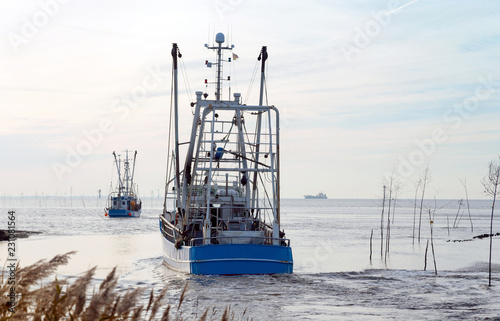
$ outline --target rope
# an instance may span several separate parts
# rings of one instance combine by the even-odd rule
[[[268,72],[268,68],[269,64],[266,64],[266,74],[264,80],[265,95],[266,99],[266,105],[269,105],[268,100],[267,82]]]
[[[166,212],[166,207],[167,195],[169,186],[168,182],[169,182],[170,173],[169,158],[170,153],[171,137],[172,126],[173,100],[173,83],[174,71],[172,66],[171,92],[170,108],[169,123],[168,135],[167,152],[166,170],[165,185],[165,189],[164,198],[163,211],[164,215]]]
[[[183,59],[179,58],[180,62],[181,62],[180,67],[181,65],[181,73],[183,77],[184,83],[187,89],[189,99],[192,100],[193,100],[194,96],[192,94],[191,89],[189,83],[189,78],[188,80],[186,69],[184,64]],[[191,110],[191,111],[194,116],[194,108],[192,105]]]
[[[257,60],[255,65],[252,77],[248,87],[247,92],[245,99],[245,103],[246,105],[250,96],[251,90],[253,86],[254,80],[255,82],[256,75],[258,68],[259,61]]]

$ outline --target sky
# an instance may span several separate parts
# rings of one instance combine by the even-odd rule
[[[181,135],[187,135],[192,117],[189,102],[194,101],[194,91],[215,91],[205,87],[204,80],[213,76],[203,64],[214,56],[203,44],[213,43],[215,33],[223,32],[239,57],[229,68],[232,92],[242,92],[243,101],[257,105],[258,81],[249,86],[261,46],[267,45],[269,54],[267,80],[268,102],[279,108],[281,117],[281,198],[300,198],[307,194],[326,193],[329,198],[382,198],[384,185],[393,177],[399,187],[398,198],[414,198],[417,182],[427,167],[431,175],[426,192],[428,198],[465,199],[464,181],[470,198],[486,198],[481,180],[487,173],[488,163],[500,156],[500,1],[436,1],[422,0],[400,1],[330,1],[192,0],[188,1],[132,0],[0,0],[0,196],[41,195],[96,195],[99,188],[106,194],[115,178],[112,151],[138,150],[136,181],[143,197],[159,194],[164,189],[168,115],[171,98],[171,45],[177,42],[181,52],[180,99]]]

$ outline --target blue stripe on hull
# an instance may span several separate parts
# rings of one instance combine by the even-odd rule
[[[141,211],[136,211],[121,209],[109,209],[108,212],[108,216],[113,218],[118,217],[140,217]],[[130,212],[130,216],[129,214]]]
[[[293,273],[293,264],[292,251],[290,247],[271,245],[247,244],[224,244],[220,245],[210,245],[190,247],[191,274],[211,274],[226,275],[249,274],[262,274]]]

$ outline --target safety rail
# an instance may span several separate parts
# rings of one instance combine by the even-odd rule
[[[161,223],[162,223],[160,227],[162,233],[165,238],[172,242],[175,242],[177,237],[180,233],[180,230],[164,218],[163,215],[160,215]]]
[[[280,241],[281,245],[286,247],[290,247],[290,239],[281,238],[277,238],[261,236],[217,236],[213,237],[209,237],[193,238],[190,241],[190,246],[201,246],[194,243],[197,241],[201,241],[201,244],[204,244],[204,240],[210,240],[231,239],[229,243],[224,243],[227,244],[233,244],[232,239],[250,239],[248,238],[255,239],[259,239],[263,240],[263,244],[272,244],[273,239],[274,240],[276,240]],[[271,241],[271,242],[267,243],[264,241]],[[240,243],[235,243],[238,244],[242,244]]]
[[[216,240],[220,243],[220,239],[230,239],[228,244],[233,244],[233,239],[243,239],[262,240],[262,244],[272,244],[274,240],[278,240],[281,245],[286,247],[290,247],[290,239],[282,238],[276,238],[263,236],[245,235],[238,236],[225,236],[203,237],[198,237],[189,239],[190,246],[200,246],[194,242],[198,242],[204,244],[206,240]],[[178,236],[182,233],[179,229],[170,222],[166,220],[164,216],[160,214],[161,224],[160,228],[164,237],[173,243],[176,243]],[[264,226],[264,228],[270,228],[269,226],[261,222],[260,224]]]
[[[137,198],[137,195],[135,193],[131,192],[127,194],[126,193],[113,191],[108,194],[108,198],[114,197],[118,197],[119,199],[136,198]]]
[[[138,211],[142,208],[142,201],[137,195],[133,193],[129,193],[128,195],[117,192],[111,192],[108,196],[106,209],[113,209],[111,208],[124,209]],[[126,203],[117,204],[120,202],[124,202]]]

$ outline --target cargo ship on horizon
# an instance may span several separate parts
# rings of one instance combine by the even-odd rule
[[[307,199],[327,199],[328,197],[323,193],[321,192],[316,195],[305,195],[304,198]]]

